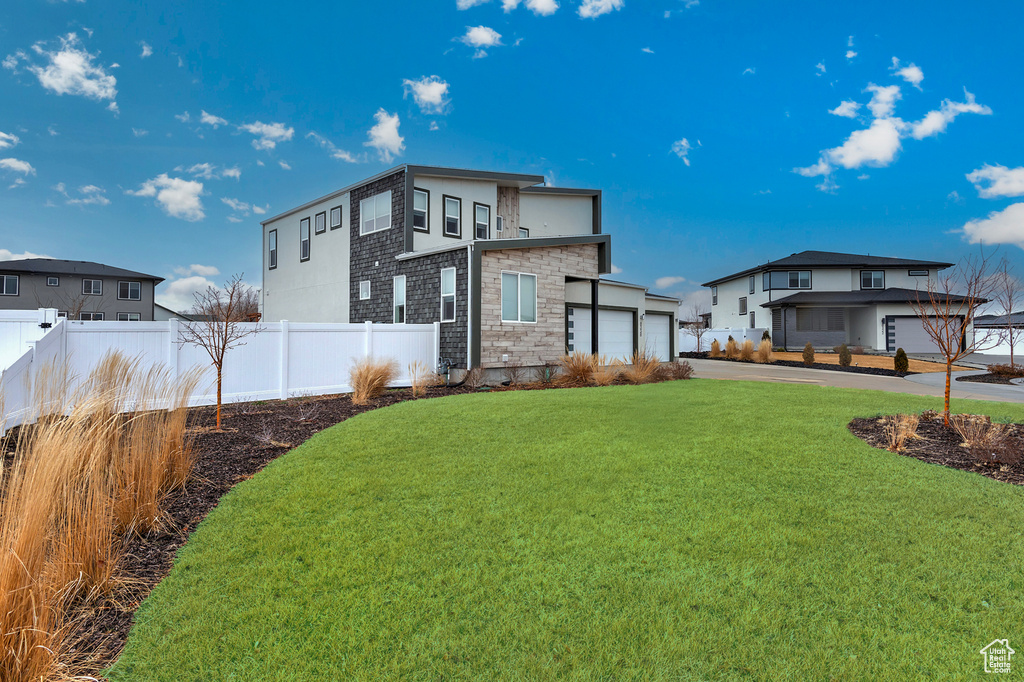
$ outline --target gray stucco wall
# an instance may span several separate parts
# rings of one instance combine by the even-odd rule
[[[75,274],[44,275],[0,270],[0,275],[7,274],[19,276],[19,294],[15,296],[0,296],[0,309],[31,310],[42,308],[54,308],[60,311],[102,313],[105,321],[117,321],[117,313],[139,313],[141,321],[153,321],[154,281],[150,279],[86,276]],[[119,281],[133,281],[141,283],[141,301],[118,300],[118,285]],[[83,279],[99,279],[103,282],[101,295],[83,295]],[[59,277],[59,285],[55,287],[46,285],[47,277]]]

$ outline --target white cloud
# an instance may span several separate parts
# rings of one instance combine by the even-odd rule
[[[234,223],[239,223],[243,222],[243,220],[237,216],[231,215],[227,217],[227,221]]]
[[[94,185],[89,185],[83,186],[78,189],[79,196],[73,197],[68,194],[63,183],[59,183],[53,188],[65,196],[67,205],[94,205],[105,206],[111,204],[110,200],[106,197],[104,189]]]
[[[235,167],[222,169],[221,174],[222,177],[230,177],[239,180],[241,175],[241,170],[237,166]]]
[[[227,125],[228,121],[225,119],[209,113],[204,110],[201,110],[201,114],[200,123],[210,125],[216,129],[221,125]]]
[[[390,163],[394,156],[401,155],[405,148],[403,137],[399,135],[400,120],[398,114],[390,114],[382,108],[374,116],[376,123],[368,132],[368,141],[364,142],[364,146],[368,146],[377,150],[379,157],[383,162]]]
[[[195,294],[206,292],[207,288],[212,287],[216,288],[214,282],[201,275],[194,275],[162,283],[156,292],[155,299],[158,304],[178,312],[183,312],[192,308],[195,303]]]
[[[858,54],[857,52],[852,50],[848,50],[846,53],[846,58],[847,60],[851,60],[855,58]]]
[[[956,190],[952,190],[946,197],[947,201],[951,201],[957,204],[963,205],[965,202],[963,198],[959,194]]]
[[[192,264],[186,267],[175,267],[174,272],[182,277],[186,277],[192,275],[199,275],[205,277],[219,276],[220,272],[217,267],[198,264]]]
[[[133,127],[131,129],[134,136],[138,138],[148,135],[148,131],[144,129],[138,129]]]
[[[467,27],[466,33],[458,40],[471,47],[477,48],[474,58],[484,57],[487,53],[485,48],[488,48],[502,45],[501,39],[501,35],[493,29],[482,25],[474,27]]]
[[[26,251],[21,253],[13,253],[9,250],[0,248],[0,261],[18,260],[40,258],[52,258],[51,256],[38,254]]]
[[[1024,195],[1024,167],[1011,169],[1001,165],[986,165],[966,175],[966,179],[972,183],[982,198],[1014,197]]]
[[[900,119],[881,118],[875,120],[868,129],[854,131],[841,146],[827,151],[828,159],[831,163],[849,169],[858,168],[864,165],[879,167],[887,166],[892,163],[902,146],[900,139]]]
[[[47,132],[48,132],[50,136],[58,136],[59,134],[55,127],[56,126],[50,126],[48,127]]]
[[[252,209],[251,205],[237,199],[223,197],[221,200],[224,204],[228,206],[234,211],[243,213],[247,215]]]
[[[1003,210],[991,212],[987,218],[972,220],[966,223],[962,229],[964,233],[969,239],[970,243],[1001,244],[1014,244],[1024,249],[1024,203],[1017,203],[1009,206]]]
[[[611,266],[611,274],[620,274],[623,272],[622,268],[621,268],[617,266],[613,263]]]
[[[441,114],[445,112],[450,102],[449,95],[449,83],[435,75],[433,76],[424,76],[417,80],[405,79],[403,83],[406,97],[411,93],[415,102],[424,114]]]
[[[253,213],[258,215],[262,215],[266,213],[269,208],[269,203],[264,207],[253,205],[252,208]]]
[[[684,161],[686,166],[690,166],[690,161],[688,157],[688,153],[693,148],[686,138],[682,138],[672,144],[671,151]]]
[[[20,139],[17,135],[1,132],[0,133],[0,149],[12,148],[20,143]]]
[[[282,169],[286,170],[290,170],[293,168],[288,163],[283,160],[279,160],[279,164]]]
[[[741,75],[756,75],[756,68],[754,67],[748,67],[743,71]]]
[[[502,7],[504,12],[508,13],[516,9],[520,3],[521,0],[502,0]]]
[[[191,222],[202,220],[205,216],[203,206],[200,198],[203,194],[203,183],[194,180],[190,181],[178,178],[171,178],[165,173],[143,183],[138,191],[127,190],[127,194],[140,197],[155,197],[156,201],[168,215]]]
[[[536,16],[549,16],[555,13],[559,7],[559,3],[554,0],[526,0],[526,7],[532,11]]]
[[[146,58],[152,55],[153,53],[152,47],[144,41],[140,42],[141,50],[140,58]]]
[[[893,57],[891,70],[918,89],[921,90],[920,83],[924,80],[923,71],[913,63],[911,63],[904,67],[900,68],[900,61],[897,57]]]
[[[457,0],[456,5],[458,10],[465,10],[470,8],[488,3],[491,0]]]
[[[826,73],[826,68],[824,62],[820,62],[815,67],[816,71],[816,75],[820,76]]]
[[[35,175],[37,170],[28,162],[14,158],[5,158],[0,160],[0,169],[7,170],[13,172],[21,173],[24,175]]]
[[[108,73],[101,65],[95,63],[98,53],[94,55],[83,48],[80,40],[75,33],[69,33],[59,39],[61,44],[58,49],[48,50],[42,41],[32,46],[33,52],[44,60],[42,64],[28,64],[26,69],[37,77],[42,87],[59,95],[78,95],[99,101],[110,100],[109,109],[116,112],[117,108],[115,100],[117,95],[116,78]],[[32,59],[24,52],[20,51],[7,57],[4,62],[4,67],[15,70],[20,60],[28,61]]]
[[[835,109],[829,110],[829,113],[838,116],[850,118],[855,118],[859,109],[861,104],[852,100],[844,100]]]
[[[431,121],[429,126],[429,130],[431,131],[435,131],[439,130],[439,126],[437,122],[435,121]]]
[[[867,106],[875,118],[881,118],[888,117],[893,112],[896,102],[902,98],[900,87],[896,85],[888,86],[879,86],[870,82],[865,91],[873,93],[870,101]]]
[[[615,11],[620,10],[624,4],[623,0],[584,0],[579,8],[578,13],[581,18],[594,18]]]
[[[817,163],[811,166],[798,168],[794,168],[793,171],[794,172],[805,177],[815,177],[829,174],[831,171],[831,167],[825,158],[821,157]]]
[[[847,46],[852,48],[854,45],[854,36],[850,35],[848,38]]]
[[[641,48],[641,51],[648,54],[654,54],[654,52],[651,48],[647,47],[643,47],[645,48]]]
[[[912,136],[918,140],[945,132],[947,126],[961,113],[975,113],[981,115],[992,115],[992,110],[987,106],[976,103],[974,95],[965,89],[965,102],[954,102],[948,99],[944,100],[939,110],[929,111],[923,119],[912,124]]]
[[[186,111],[178,115],[174,115],[174,118],[183,123],[188,123],[191,119],[189,112]]]
[[[208,180],[227,177],[231,177],[237,180],[240,178],[241,172],[239,168],[235,167],[218,171],[218,166],[207,162],[192,165],[186,169],[184,166],[179,166],[174,169],[177,172],[182,172]]]
[[[258,138],[252,141],[252,146],[258,150],[267,150],[274,149],[278,143],[289,141],[293,138],[294,132],[294,128],[288,127],[282,123],[264,123],[256,120],[256,122],[239,126],[239,129],[252,134]]]
[[[655,284],[655,288],[660,289],[665,289],[680,283],[686,281],[686,278],[678,276],[667,276],[656,279]]]
[[[343,149],[338,148],[328,139],[314,132],[309,132],[306,137],[315,141],[320,146],[328,150],[333,158],[345,161],[349,163],[360,163],[366,160],[365,157],[361,158]]]

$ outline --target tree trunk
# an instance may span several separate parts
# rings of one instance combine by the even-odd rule
[[[216,418],[216,428],[219,432],[221,429],[221,415],[222,393],[222,376],[221,367],[217,366],[217,395]],[[947,381],[947,406],[948,404],[948,379]]]
[[[949,427],[950,405],[951,371],[952,362],[947,359],[946,370],[944,400],[944,408],[943,417],[945,426]]]

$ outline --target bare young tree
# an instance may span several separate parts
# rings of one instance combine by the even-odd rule
[[[1010,365],[1014,365],[1014,347],[1020,340],[1020,336],[1024,331],[1015,327],[1013,323],[1013,314],[1024,302],[1024,289],[1021,282],[1013,275],[1012,268],[1008,260],[1004,256],[994,277],[993,298],[999,308],[1003,310],[1006,316],[1006,324],[1005,329],[1001,330],[1000,339],[1006,341],[1009,347]]]
[[[909,303],[920,320],[925,331],[935,344],[945,361],[946,369],[943,416],[945,425],[949,426],[951,373],[953,364],[961,358],[971,353],[988,350],[997,343],[974,334],[968,337],[967,330],[972,321],[978,306],[988,302],[994,290],[996,279],[991,276],[989,258],[982,255],[964,259],[947,274],[928,280],[925,291],[918,290],[916,296]]]
[[[224,361],[227,351],[244,343],[246,337],[256,334],[261,329],[255,323],[259,321],[258,300],[258,290],[242,282],[242,275],[238,274],[229,279],[223,290],[210,286],[205,291],[194,293],[194,304],[188,320],[181,321],[179,329],[179,343],[189,343],[200,347],[207,351],[216,370],[217,392],[216,429],[221,430],[222,380]]]
[[[708,311],[706,305],[698,301],[693,301],[691,305],[687,308],[684,314],[686,318],[683,321],[683,328],[689,335],[694,337],[696,346],[696,352],[702,352],[702,338],[709,331],[705,325],[704,316]]]

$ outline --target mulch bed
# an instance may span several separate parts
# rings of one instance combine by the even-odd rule
[[[917,372],[908,372],[904,373],[882,368],[851,366],[845,368],[835,364],[815,363],[808,365],[798,361],[775,360],[768,364],[778,366],[796,367],[821,370],[895,377],[906,377]],[[698,359],[705,359],[728,362],[735,362],[747,364],[759,364],[752,361],[730,360],[723,357],[711,358],[707,352],[686,352],[679,355],[683,358]]]
[[[996,480],[1017,485],[1024,485],[1024,457],[1020,457],[1014,465],[988,465],[980,463],[973,457],[968,448],[961,446],[962,440],[953,429],[944,425],[941,415],[932,419],[921,418],[917,431],[918,438],[910,439],[902,455],[912,457],[922,461],[980,474]],[[884,431],[884,422],[881,417],[869,418],[856,418],[849,423],[848,428],[856,436],[875,448],[886,449],[887,440]],[[1011,424],[1010,437],[1018,454],[1024,451],[1024,424]]]
[[[957,381],[968,382],[973,382],[995,384],[1010,385],[1012,377],[1001,375],[987,373],[987,374],[974,375],[958,377],[956,379]]]

